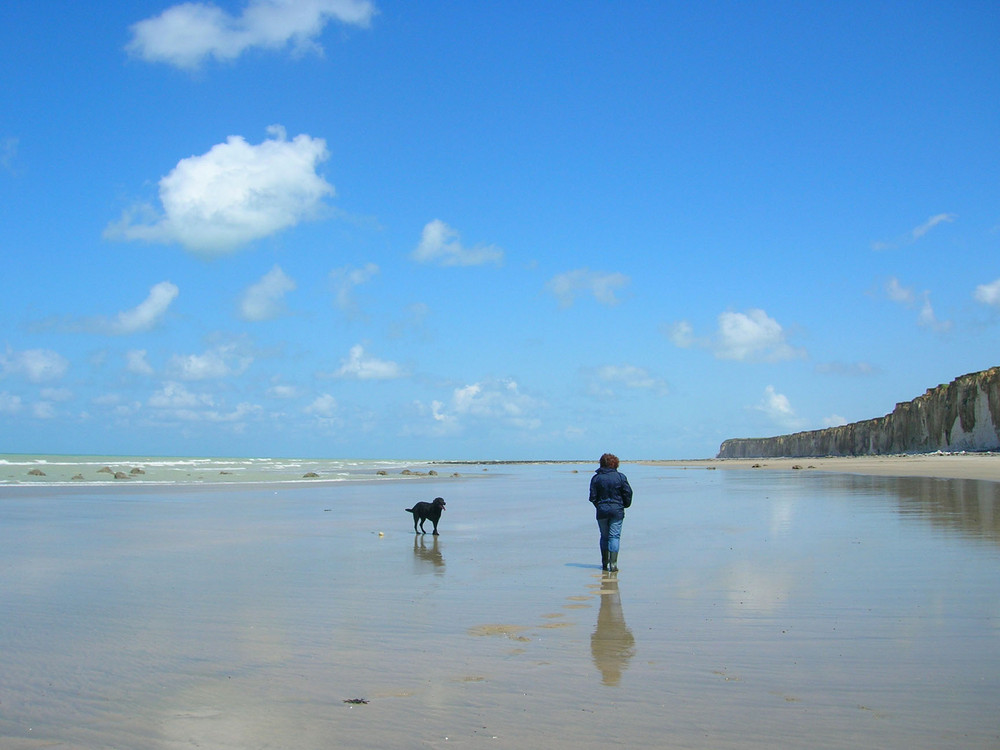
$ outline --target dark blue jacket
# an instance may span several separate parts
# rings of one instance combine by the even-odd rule
[[[633,492],[625,475],[614,469],[600,467],[597,470],[590,483],[590,502],[595,505],[597,512],[597,517],[624,518],[624,509],[630,507],[632,500]]]

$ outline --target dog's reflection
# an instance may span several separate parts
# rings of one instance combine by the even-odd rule
[[[618,685],[622,675],[635,653],[635,640],[624,619],[617,577],[605,575],[602,580],[600,608],[595,629],[591,637],[591,647],[594,664],[602,675],[602,683],[611,686]]]
[[[417,565],[418,569],[426,570],[426,567],[421,563],[430,563],[433,567],[435,573],[440,574],[444,572],[445,562],[439,546],[439,537],[435,536],[431,537],[432,541],[430,545],[425,542],[426,536],[418,533],[414,538],[414,549],[415,560],[419,561]]]

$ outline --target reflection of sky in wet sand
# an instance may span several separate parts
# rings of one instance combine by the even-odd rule
[[[613,743],[643,747],[990,747],[1000,734],[1000,556],[997,484],[826,475],[629,469],[637,499],[624,526],[619,577],[602,577],[596,562],[597,530],[585,498],[589,475],[541,466],[513,468],[488,479],[411,485],[134,494],[124,489],[54,493],[7,492],[0,502],[0,747],[181,748],[474,746],[597,748]],[[414,538],[405,506],[440,493],[450,505],[438,539]]]

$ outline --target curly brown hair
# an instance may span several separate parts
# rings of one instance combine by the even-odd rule
[[[600,466],[603,468],[608,468],[617,470],[619,466],[619,458],[615,455],[611,453],[604,453],[600,459]]]

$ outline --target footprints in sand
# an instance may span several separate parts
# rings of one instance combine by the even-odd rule
[[[525,642],[532,640],[528,637],[520,634],[527,627],[507,624],[487,624],[473,627],[468,629],[468,634],[474,636],[498,636],[508,638],[512,640]]]
[[[595,603],[601,602],[601,614],[598,618],[598,629],[602,619],[607,619],[604,597],[613,596],[617,602],[618,587],[616,578],[610,578],[605,574],[598,574],[593,577],[599,580],[587,585],[588,593],[565,597],[561,611],[544,613],[539,616],[540,621],[531,626],[507,623],[483,624],[471,627],[466,631],[470,636],[502,638],[522,644],[544,641],[544,632],[575,629],[578,625],[584,625],[590,629],[594,628],[592,622],[581,622],[580,618],[570,616],[578,610],[593,611]],[[520,655],[529,652],[524,646],[518,646],[508,651],[508,655]],[[566,643],[562,639],[558,643]]]
[[[529,642],[535,639],[525,631],[534,631],[570,628],[576,625],[576,622],[564,619],[567,615],[561,611],[539,615],[541,619],[547,621],[531,626],[511,624],[484,624],[475,626],[468,629],[468,634],[477,637],[500,637],[519,642]],[[588,584],[589,594],[568,596],[562,608],[567,610],[592,609],[596,597],[617,592],[609,589],[604,583],[599,583]],[[518,650],[523,653],[523,649]]]

